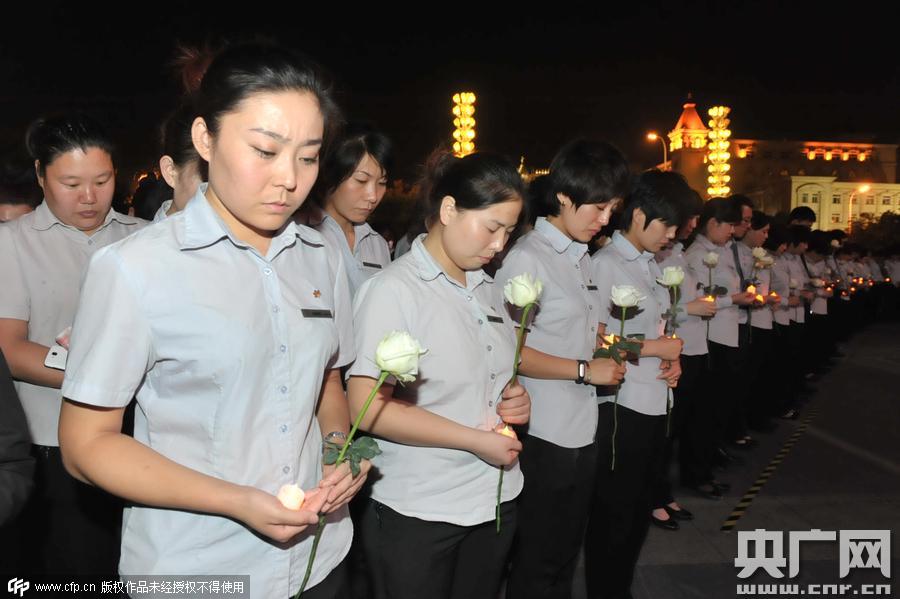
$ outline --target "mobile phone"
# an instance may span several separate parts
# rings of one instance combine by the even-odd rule
[[[65,371],[68,352],[65,348],[55,342],[48,352],[45,358],[44,364],[46,367]]]

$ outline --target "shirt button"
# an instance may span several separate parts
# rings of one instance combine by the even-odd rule
[[[263,271],[266,275],[270,275],[272,273],[272,269],[268,267],[265,267]]]
[[[286,386],[282,386],[281,388],[280,386],[280,390],[283,394],[287,393],[288,389]]]
[[[290,467],[288,466],[284,466],[282,470],[286,474],[290,472]]]
[[[272,309],[274,313],[280,312],[279,311],[279,307],[274,305]]]
[[[93,239],[89,239],[88,241],[88,245],[92,245],[94,244],[94,240]]]
[[[492,351],[492,345],[488,345],[487,348],[488,351]]]
[[[492,373],[491,372],[490,377],[493,381],[496,377],[496,374]]]
[[[493,402],[491,401],[489,401],[489,406],[491,407],[493,406]]]
[[[595,327],[591,327],[591,331],[593,332],[595,331]]]
[[[482,319],[478,319],[478,323],[479,325],[483,325],[483,321]]]
[[[288,429],[288,427],[286,424],[282,424],[284,425],[281,425],[280,429],[282,433],[286,433]]]
[[[280,352],[282,352],[282,353],[286,352],[286,345],[281,345],[279,348]]]
[[[576,263],[575,268],[580,270],[580,265],[577,264]]]
[[[474,298],[471,295],[466,297],[467,300],[470,301]]]
[[[581,285],[582,290],[583,289],[586,289],[586,286],[585,285]]]
[[[592,310],[593,306],[589,306],[589,310]]]

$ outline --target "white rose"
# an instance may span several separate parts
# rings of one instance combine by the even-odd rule
[[[683,282],[685,274],[682,268],[678,266],[668,266],[663,269],[662,278],[657,278],[657,282],[666,287],[678,286]]]
[[[613,286],[611,290],[611,297],[614,304],[619,307],[624,308],[636,307],[640,301],[647,299],[635,287],[628,285],[622,286]]]
[[[719,257],[717,253],[713,251],[709,251],[703,259],[703,263],[710,268],[714,268],[718,263]]]
[[[381,340],[376,349],[375,361],[380,370],[387,372],[402,382],[412,382],[418,373],[419,356],[424,354],[428,351],[421,348],[418,342],[408,332],[392,331]]]
[[[811,281],[810,282],[813,287],[820,288],[825,286],[825,283],[823,279],[819,278],[813,278],[809,280]]]
[[[297,484],[291,484],[289,485],[283,485],[278,492],[277,498],[285,508],[293,510],[299,510],[303,504],[305,497],[304,491]]]
[[[763,258],[767,257],[767,253],[765,249],[761,247],[757,247],[752,250],[752,256],[758,260],[762,260]]]
[[[789,282],[789,287],[793,289],[797,288],[799,286],[799,282],[795,279],[790,277]]]
[[[841,246],[840,241],[836,239],[832,239],[830,243],[831,247],[834,248],[840,248]]]
[[[759,259],[760,266],[764,268],[774,265],[774,258],[768,255],[767,255]]]
[[[504,295],[507,301],[512,305],[523,308],[538,301],[543,289],[542,282],[528,273],[524,273],[508,280],[504,287]]]

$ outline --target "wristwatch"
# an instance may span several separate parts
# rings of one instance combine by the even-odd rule
[[[585,383],[585,377],[587,373],[588,363],[584,360],[577,360],[577,366],[578,368],[577,373],[577,377],[575,380],[576,383],[581,384]]]
[[[327,434],[324,439],[324,442],[330,442],[342,446],[346,442],[347,438],[347,434],[343,432],[339,431],[332,431]]]

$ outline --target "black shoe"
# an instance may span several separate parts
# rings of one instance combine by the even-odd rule
[[[755,440],[748,440],[744,438],[740,439],[737,439],[730,444],[737,449],[744,451],[750,450],[757,444]]]
[[[713,460],[725,466],[732,464],[743,464],[744,460],[741,458],[728,452],[728,451],[721,447],[716,450]]]
[[[692,487],[693,490],[706,499],[717,500],[723,499],[723,492],[717,487],[710,483],[703,484]]]
[[[770,420],[766,420],[766,421],[755,423],[749,425],[750,429],[757,432],[768,433],[774,432],[777,428],[777,424]]]
[[[659,528],[666,530],[676,531],[680,529],[680,527],[678,523],[675,519],[671,517],[667,520],[661,520],[655,517],[651,512],[650,518],[652,523]]]
[[[731,484],[726,482],[722,482],[714,479],[708,483],[717,489],[722,493],[726,493],[731,490]]]
[[[791,408],[781,415],[782,420],[783,419],[796,420],[799,416],[799,410],[795,409],[796,408]]]
[[[662,508],[669,514],[670,518],[674,518],[676,520],[680,520],[689,521],[694,519],[694,515],[688,510],[682,507],[679,509],[674,509],[667,505]]]

